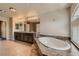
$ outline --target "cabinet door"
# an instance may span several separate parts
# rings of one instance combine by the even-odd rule
[[[28,40],[26,34],[24,37],[24,41],[28,42],[26,41]]]
[[[29,35],[29,42],[32,43],[33,41],[33,37],[32,36],[30,37]]]
[[[14,33],[15,39],[16,40],[21,40],[22,36],[21,38],[21,33]]]

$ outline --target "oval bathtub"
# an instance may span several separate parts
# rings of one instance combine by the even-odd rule
[[[39,41],[40,42],[44,45],[50,48],[57,50],[65,50],[63,51],[68,50],[71,48],[71,47],[69,43],[65,41],[60,40],[55,38],[47,37],[41,37],[38,39]]]

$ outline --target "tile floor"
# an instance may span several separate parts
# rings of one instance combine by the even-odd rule
[[[32,44],[22,42],[18,41],[14,41],[2,40],[4,41],[0,41],[0,56],[37,56],[38,55],[36,50],[33,49]],[[72,43],[71,45],[71,56],[79,56],[79,52]]]
[[[33,49],[31,44],[18,41],[14,41],[2,40],[4,41],[0,41],[0,56],[28,56],[37,55],[35,52],[37,51],[33,52],[32,53],[32,49]]]

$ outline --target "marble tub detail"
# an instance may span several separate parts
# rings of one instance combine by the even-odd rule
[[[36,39],[38,45],[40,49],[43,54],[53,56],[57,56],[55,55],[62,56],[60,55],[65,56],[70,55],[71,48],[70,44],[66,41],[63,41],[55,38],[47,37],[40,37]]]
[[[39,39],[40,43],[41,43],[50,48],[52,48],[58,50],[69,50],[70,48],[70,44],[67,42],[65,42],[61,40],[56,39],[56,38],[44,37],[40,37]]]

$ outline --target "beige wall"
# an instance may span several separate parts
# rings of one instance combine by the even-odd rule
[[[40,15],[40,33],[43,34],[51,35],[58,36],[65,36],[69,37],[69,9],[61,9],[63,10],[59,10],[52,12],[53,11],[43,14],[44,15]]]
[[[38,16],[40,19],[40,25],[38,25],[38,32],[42,33],[40,34],[45,34],[57,36],[65,36],[69,37],[69,9],[64,9],[60,10],[57,10],[53,12],[51,11],[47,13],[42,14]],[[15,25],[16,23],[25,21],[25,19],[13,18],[13,40],[14,38],[14,32],[17,31],[24,31],[22,30],[17,30],[15,29]],[[27,25],[27,33],[29,30],[29,25]]]

